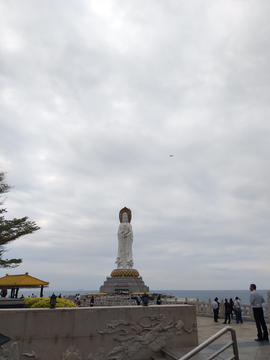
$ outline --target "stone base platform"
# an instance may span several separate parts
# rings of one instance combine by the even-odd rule
[[[130,294],[134,292],[149,292],[149,287],[145,285],[145,284],[141,276],[135,277],[130,277],[124,276],[118,277],[114,277],[110,276],[112,277],[107,277],[107,280],[105,280],[103,286],[100,287],[100,292],[102,293],[113,294],[116,292],[127,292]]]

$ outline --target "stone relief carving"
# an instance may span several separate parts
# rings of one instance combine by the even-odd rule
[[[24,353],[21,355],[28,357],[36,359],[35,360],[39,359],[38,358],[37,354],[33,351],[30,353]]]
[[[2,357],[1,355],[0,360],[20,360],[19,355],[18,346],[17,342],[15,342],[11,344],[10,348],[6,347],[1,347],[2,349]]]
[[[2,353],[0,357],[0,360],[20,360],[18,349],[18,345],[16,341],[9,347],[5,347],[1,346]],[[62,355],[62,360],[83,360],[82,355],[79,350],[74,347],[75,346],[70,346]],[[91,352],[89,355],[87,359],[88,360],[105,360],[105,350],[102,348],[100,348],[94,356]],[[25,356],[37,360],[38,358],[37,354],[33,351],[30,353],[22,353],[22,356]],[[116,323],[117,325],[117,320]],[[120,360],[120,356],[119,359]]]
[[[9,356],[9,348],[7,347],[2,347],[1,345],[2,354],[0,358],[0,360],[8,360]]]
[[[114,347],[106,356],[104,348],[99,348],[96,354],[89,353],[87,360],[123,360],[126,355],[131,358],[140,350],[146,348],[156,352],[160,351],[166,346],[167,340],[175,336],[180,336],[185,332],[192,333],[193,331],[197,332],[197,326],[196,322],[192,323],[187,327],[181,319],[168,319],[167,316],[161,314],[157,316],[142,316],[137,323],[128,323],[123,320],[114,320],[107,324],[105,330],[96,330],[100,334],[109,336],[111,335],[115,336],[114,340],[120,344]],[[15,342],[9,347],[1,347],[2,353],[0,360],[20,360],[17,341]],[[62,355],[62,360],[83,360],[82,355],[78,349],[71,345]],[[38,359],[37,354],[33,351],[30,353],[24,353],[21,355],[30,358]]]
[[[82,360],[82,356],[78,349],[72,346],[70,346],[62,355],[62,360]]]
[[[180,319],[176,320],[173,318],[168,321],[166,316],[161,314],[161,315],[152,317],[148,316],[144,316],[139,319],[138,324],[127,323],[123,320],[112,321],[106,325],[105,330],[98,330],[98,334],[104,334],[109,335],[118,333],[114,340],[118,341],[120,344],[112,349],[109,353],[108,356],[110,360],[122,360],[123,356],[119,353],[123,352],[130,357],[134,356],[140,349],[147,348],[155,352],[159,351],[166,346],[166,341],[175,336],[183,334],[185,331],[189,333],[193,331],[197,331],[197,323],[191,323],[188,329],[184,327],[184,322]]]
[[[110,360],[123,360],[123,356],[120,354],[121,355],[117,355],[110,358]]]
[[[88,360],[104,360],[106,356],[105,355],[105,350],[103,348],[99,348],[99,349],[96,354],[97,355],[92,355],[94,354],[90,353],[87,359]]]
[[[18,346],[17,342],[13,342],[10,347],[5,347],[1,346],[2,354],[0,357],[0,360],[20,360]],[[38,358],[37,354],[33,351],[30,353],[22,353],[22,356],[31,357],[37,360]]]
[[[98,333],[101,334],[109,334],[121,331],[128,332],[123,328],[119,329],[116,329],[118,325],[127,325],[127,323],[123,320],[113,320],[108,324],[106,325],[106,329],[101,331],[98,330]]]

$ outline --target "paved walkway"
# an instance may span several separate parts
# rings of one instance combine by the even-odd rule
[[[206,340],[213,335],[226,326],[231,326],[236,332],[237,341],[238,345],[239,356],[240,360],[270,360],[270,341],[260,342],[253,341],[257,336],[257,332],[255,323],[251,321],[244,321],[243,324],[236,324],[235,320],[232,320],[230,325],[223,324],[224,319],[219,319],[218,323],[214,322],[213,318],[207,317],[202,317],[198,316],[197,318],[198,330],[199,344]],[[230,332],[227,333],[227,334],[217,340],[209,346],[209,349],[215,350],[219,349],[221,344],[226,344],[231,337]],[[217,359],[227,359],[228,355],[225,357],[221,355]],[[226,350],[226,354],[232,353],[232,350]],[[267,324],[267,328],[270,329],[270,324]]]

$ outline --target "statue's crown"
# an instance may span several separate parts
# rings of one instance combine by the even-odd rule
[[[128,217],[129,224],[131,221],[132,215],[131,210],[126,207],[125,207],[121,209],[119,213],[119,219],[122,224],[122,217],[123,213],[127,213]]]

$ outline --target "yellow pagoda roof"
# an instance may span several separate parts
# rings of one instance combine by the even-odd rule
[[[0,288],[3,287],[32,287],[47,286],[50,284],[49,283],[31,276],[30,276],[27,271],[25,274],[15,275],[11,275],[7,274],[4,277],[0,278]]]

